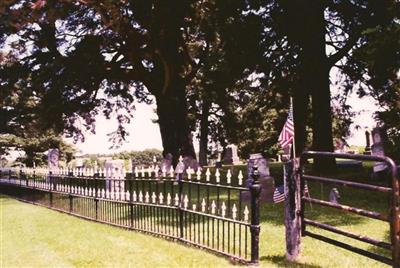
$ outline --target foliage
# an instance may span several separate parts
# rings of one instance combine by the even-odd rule
[[[113,155],[113,159],[121,159],[130,160],[132,161],[132,165],[136,166],[147,165],[151,165],[155,163],[153,162],[154,158],[155,158],[157,162],[160,162],[162,158],[162,153],[160,150],[154,149],[147,149],[143,151],[127,151],[119,153]]]
[[[22,137],[14,135],[8,134],[0,134],[0,150],[5,153],[10,150],[20,150],[25,152],[25,155],[17,160],[27,166],[31,167],[35,164],[37,166],[47,166],[47,154],[44,153],[49,149],[54,148],[58,148],[60,152],[60,160],[68,163],[73,159],[76,149],[71,145],[65,142],[62,137],[55,135],[52,131],[48,131],[43,133],[37,133],[32,130],[28,130],[30,131],[26,131]]]
[[[125,160],[125,166],[127,169],[130,165],[139,166],[144,165],[142,166],[154,165],[153,159],[154,161],[154,157],[158,163],[163,159],[162,152],[157,149],[147,149],[142,151],[125,151],[117,153],[111,154],[86,154],[79,157],[83,159],[83,165],[86,167],[92,168],[96,166],[102,168],[103,168],[105,163],[106,159],[120,159]],[[75,165],[77,163],[72,163]]]

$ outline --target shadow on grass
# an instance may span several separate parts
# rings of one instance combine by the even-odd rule
[[[379,247],[371,245],[367,250],[373,253],[390,258],[392,257],[391,252],[392,254],[391,250],[386,249]],[[390,230],[387,230],[385,233],[385,235],[383,241],[390,243],[391,243],[390,234]]]
[[[304,263],[292,262],[286,260],[285,256],[279,255],[274,255],[272,256],[261,256],[260,261],[267,261],[276,264],[281,267],[295,267],[314,268],[318,268],[322,267],[322,266],[311,264]]]

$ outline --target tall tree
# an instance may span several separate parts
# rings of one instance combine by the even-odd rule
[[[34,93],[40,103],[40,116],[47,125],[60,131],[65,130],[69,134],[82,139],[82,132],[76,121],[81,120],[84,126],[93,131],[95,114],[102,112],[109,116],[113,111],[118,114],[119,126],[115,134],[123,138],[127,135],[122,125],[129,122],[134,99],[148,102],[147,91],[155,96],[162,139],[165,153],[172,153],[176,159],[179,154],[194,156],[187,114],[185,87],[196,70],[196,65],[189,53],[185,41],[187,28],[191,25],[192,1],[114,1],[22,1],[14,0],[0,3],[0,16],[3,21],[0,44],[15,60],[2,66],[2,88],[15,87],[18,82],[26,81],[23,89]],[[9,71],[19,65],[22,71],[17,73]]]
[[[372,40],[366,37],[371,28],[385,28],[389,25],[398,21],[398,4],[395,0],[375,1],[351,1],[347,0],[333,1],[306,1],[268,0],[264,1],[251,1],[253,10],[255,10],[263,16],[265,20],[266,36],[265,40],[266,50],[282,58],[280,70],[285,72],[285,77],[294,82],[289,88],[293,91],[295,115],[297,152],[301,152],[304,148],[306,138],[305,127],[308,103],[311,98],[313,145],[314,150],[333,151],[331,92],[330,72],[335,68],[345,76],[351,78],[353,84],[349,87],[348,83],[340,81],[338,85],[346,94],[359,82],[371,84],[371,80],[364,78],[368,73],[368,69],[363,68],[364,64],[353,57],[356,51]],[[317,165],[324,164],[328,165],[333,164],[331,160],[317,159]],[[355,62],[350,68],[349,62]]]

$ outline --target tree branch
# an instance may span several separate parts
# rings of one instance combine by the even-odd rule
[[[345,56],[354,46],[357,42],[360,36],[360,32],[358,31],[356,31],[348,40],[346,44],[335,53],[328,57],[327,61],[329,67],[333,66],[337,62]]]

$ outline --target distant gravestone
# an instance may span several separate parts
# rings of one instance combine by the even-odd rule
[[[233,144],[227,146],[224,157],[224,164],[229,165],[235,165],[240,163],[240,160],[237,153],[237,146]]]
[[[173,157],[171,153],[167,153],[163,160],[161,162],[160,166],[160,170],[163,171],[169,172],[172,166],[172,163]]]
[[[184,172],[186,168],[184,163],[182,159],[180,159],[180,160],[177,164],[177,165],[175,169],[176,178],[177,180],[181,179]]]
[[[329,195],[329,200],[330,202],[335,204],[339,204],[340,197],[341,197],[339,192],[337,188],[332,188]]]
[[[197,172],[198,169],[202,169],[201,168],[197,160],[194,158],[190,156],[186,156],[184,157],[183,158],[183,164],[184,162],[185,171],[189,168]]]
[[[385,155],[384,144],[386,141],[386,136],[383,129],[379,127],[377,127],[372,130],[372,136],[373,144],[371,149],[372,153],[373,154],[371,155],[384,157]],[[382,162],[376,162],[374,165],[373,169],[374,173],[378,175],[378,176],[387,169],[387,167],[386,163]]]
[[[371,150],[370,139],[370,135],[369,131],[365,131],[366,145],[364,153],[366,155],[371,155]]]
[[[125,178],[122,174],[122,172],[124,168],[124,160],[106,160],[105,164],[106,174],[106,190],[108,190],[112,192],[120,192],[120,193],[125,191]]]
[[[270,172],[267,159],[263,157],[261,153],[257,153],[255,154],[251,154],[247,164],[247,171],[248,177],[246,183],[249,188],[253,181],[251,176],[253,172],[253,168],[256,164],[259,174],[259,181],[261,185],[262,191],[259,199],[263,202],[273,203],[274,183],[274,179],[270,176]],[[246,200],[250,197],[248,192],[243,192],[243,196]]]
[[[59,150],[57,149],[49,149],[48,154],[48,167],[49,171],[54,171],[58,169],[59,165]]]

